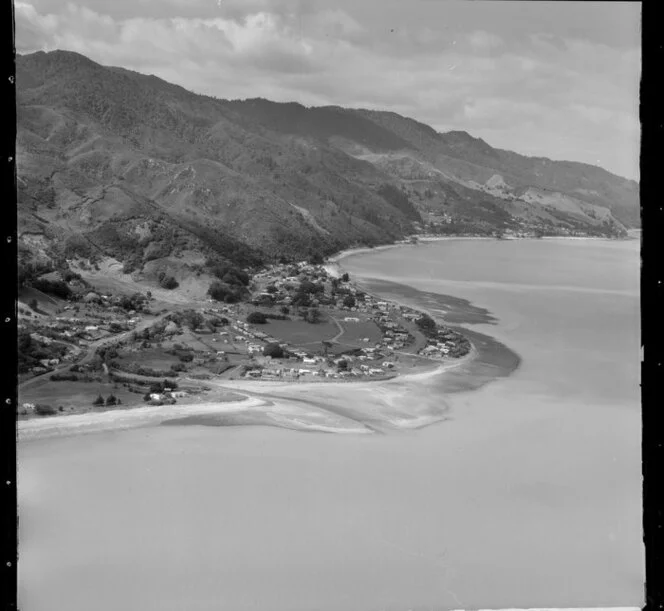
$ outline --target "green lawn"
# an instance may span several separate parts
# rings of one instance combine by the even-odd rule
[[[268,334],[283,342],[287,342],[292,346],[312,347],[308,344],[319,343],[323,340],[329,340],[339,333],[337,326],[330,320],[314,324],[309,323],[299,320],[270,320],[266,325],[256,325],[255,328]]]
[[[337,340],[340,344],[344,344],[353,346],[362,347],[372,346],[381,341],[382,335],[379,329],[375,323],[371,321],[361,322],[346,322],[342,319],[338,319],[345,332]],[[363,342],[362,338],[369,338],[369,342]]]

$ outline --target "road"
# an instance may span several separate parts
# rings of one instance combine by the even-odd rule
[[[37,375],[25,381],[18,386],[18,391],[24,391],[28,388],[39,383],[46,383],[52,374],[69,371],[74,364],[81,366],[88,363],[92,360],[98,348],[110,346],[120,343],[131,336],[134,332],[140,332],[156,324],[167,317],[172,312],[167,312],[152,319],[143,321],[130,330],[92,342],[84,349],[85,353],[82,358],[75,363],[69,363],[61,364],[51,371]]]

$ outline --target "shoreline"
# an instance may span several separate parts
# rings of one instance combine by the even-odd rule
[[[104,411],[36,417],[18,421],[18,439],[38,438],[139,427],[162,422],[174,418],[211,416],[215,417],[248,414],[257,408],[263,408],[266,424],[301,430],[324,430],[328,432],[347,432],[351,428],[308,424],[301,421],[298,425],[275,421],[275,412],[264,408],[275,406],[262,403],[259,397],[269,390],[295,393],[326,388],[346,389],[353,391],[381,388],[382,390],[416,381],[424,381],[437,377],[474,361],[478,356],[478,350],[473,341],[466,335],[471,347],[467,354],[457,359],[446,361],[422,358],[430,363],[425,366],[412,365],[416,371],[392,374],[373,380],[276,381],[268,380],[255,381],[231,380],[207,380],[206,384],[212,384],[216,389],[244,395],[241,400],[220,402],[208,401],[161,406],[138,406]],[[414,244],[406,243],[388,244],[373,248],[355,248],[341,251],[329,259],[324,266],[331,275],[340,274],[342,260],[350,256],[405,246],[422,246],[421,242]],[[492,240],[496,238],[476,236],[443,236],[422,239],[427,242],[454,240]],[[381,299],[433,316],[426,308],[410,304],[394,298],[386,298],[369,290],[367,292]],[[411,428],[412,418],[402,418],[391,422],[397,428]],[[365,289],[361,281],[351,280],[360,288]],[[460,332],[467,330],[461,327]]]
[[[326,387],[330,390],[334,385],[311,381],[298,383],[274,381],[265,381],[258,385],[254,381],[228,380],[210,381],[216,390],[233,393],[241,398],[230,401],[217,401],[213,399],[198,403],[177,403],[173,405],[128,407],[97,412],[48,416],[18,421],[18,441],[26,441],[83,434],[108,432],[154,425],[178,424],[178,420],[190,420],[185,424],[206,424],[206,420],[214,426],[262,425],[295,430],[334,433],[372,433],[363,422],[362,408],[357,411],[356,418],[333,415],[332,406],[313,404],[309,407],[292,409],[293,401],[301,401],[299,395]],[[339,384],[344,391],[373,391],[378,385],[388,400],[398,397],[401,387],[428,381],[469,362],[477,356],[474,345],[468,354],[454,362],[441,364],[434,368],[405,374],[386,379],[371,381],[364,380]],[[384,418],[383,425],[388,428],[399,429],[420,428],[444,418],[444,413],[434,418],[419,415]],[[221,424],[213,424],[216,418]]]

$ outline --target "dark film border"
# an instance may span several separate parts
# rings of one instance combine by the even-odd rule
[[[1,22],[3,33],[0,37],[2,70],[0,77],[3,105],[2,148],[0,155],[0,171],[2,178],[2,221],[0,225],[0,242],[2,246],[2,271],[4,279],[0,299],[0,343],[5,355],[1,379],[2,391],[0,395],[0,448],[2,473],[0,479],[0,502],[2,521],[0,525],[0,551],[2,562],[0,577],[0,610],[17,610],[17,532],[18,526],[17,503],[16,423],[17,405],[17,360],[16,355],[17,333],[17,210],[15,160],[16,154],[15,35],[13,2],[3,2]]]

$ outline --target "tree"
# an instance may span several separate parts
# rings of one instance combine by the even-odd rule
[[[343,282],[347,282],[351,279],[350,278],[348,273],[344,273],[341,277],[341,281]]]
[[[229,303],[234,303],[240,300],[244,289],[242,285],[234,286],[230,286],[229,284],[215,280],[210,286],[208,290],[208,295],[217,301]]]
[[[273,358],[283,358],[284,354],[283,348],[277,342],[273,342],[266,345],[263,349],[263,353],[265,356],[269,356]]]
[[[96,406],[100,406],[104,405],[104,398],[103,398],[100,393],[94,401],[93,400],[93,405]]]
[[[36,404],[34,408],[35,414],[43,416],[48,415],[52,415],[56,413],[56,409],[50,405],[42,404]]]
[[[349,367],[349,364],[347,360],[342,360],[337,363],[338,372],[339,371],[347,371]]]
[[[159,283],[161,287],[170,290],[177,288],[179,284],[173,276],[169,275],[165,275],[160,279]]]
[[[113,406],[117,404],[117,398],[112,394],[111,394],[106,398],[105,402],[105,406]]]
[[[436,330],[436,324],[434,320],[429,316],[427,314],[423,314],[420,318],[415,321],[419,329],[425,334],[433,334]]]
[[[355,298],[351,295],[347,295],[344,299],[343,301],[343,305],[348,308],[352,308],[356,306],[356,302]]]
[[[37,299],[33,298],[34,299],[31,299],[29,303],[29,307],[34,311],[37,311],[38,309],[38,303]]]
[[[288,306],[284,305],[285,306],[281,306],[280,310],[282,314],[287,315],[290,313],[290,310]]]
[[[267,323],[267,318],[265,314],[261,312],[256,311],[250,313],[247,317],[247,322],[251,324],[263,324]]]
[[[24,329],[19,331],[18,336],[18,351],[24,353],[30,351],[33,345],[33,341],[31,335],[27,330]]]
[[[298,290],[299,293],[311,294],[316,292],[316,285],[312,282],[308,280],[303,280],[300,284]]]
[[[292,298],[292,305],[297,306],[306,307],[310,305],[311,301],[309,294],[303,292],[299,292]]]
[[[199,328],[204,324],[205,320],[202,314],[193,310],[186,310],[183,315],[183,320],[185,324],[195,331]]]
[[[312,324],[315,324],[321,321],[322,315],[319,309],[311,307],[307,310],[304,316],[305,321]]]
[[[277,292],[278,290],[276,286],[274,285],[269,285],[268,287],[267,285],[266,292],[273,294]]]

